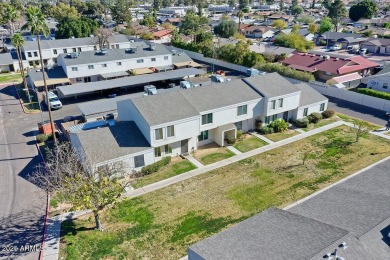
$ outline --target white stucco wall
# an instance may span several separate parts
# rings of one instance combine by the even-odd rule
[[[328,101],[326,100],[327,101],[315,103],[307,106],[299,107],[295,110],[293,112],[293,118],[294,120],[304,118],[302,117],[306,117],[303,115],[305,107],[306,108],[308,108],[308,112],[307,115],[309,115],[312,113],[316,112],[320,113],[324,111],[322,111],[320,111],[321,104],[325,103],[325,105],[324,110],[326,110],[327,109]]]
[[[381,91],[385,92],[390,93],[390,75],[388,76],[378,77],[370,79],[367,82],[367,87],[372,89],[374,90]],[[383,88],[384,83],[387,83],[387,88]]]
[[[291,94],[270,98],[264,98],[265,100],[265,109],[263,113],[264,116],[269,116],[287,111],[289,111],[295,109],[299,106],[300,96],[301,92],[299,91]],[[276,108],[272,110],[272,101],[276,99]],[[283,98],[283,106],[279,108],[279,99],[280,99]]]

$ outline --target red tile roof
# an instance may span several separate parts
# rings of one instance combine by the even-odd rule
[[[355,72],[366,69],[375,67],[379,65],[379,64],[370,61],[360,56],[358,56],[347,58],[336,58],[330,57],[329,59],[325,60],[318,55],[302,53],[298,53],[282,61],[283,64],[296,69],[310,72],[321,71],[327,72],[338,75],[349,74],[347,73]]]
[[[164,29],[159,31],[153,32],[153,36],[156,38],[160,38],[164,36],[172,34],[173,30],[169,29]]]

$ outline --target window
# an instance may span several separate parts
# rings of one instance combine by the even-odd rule
[[[72,67],[72,71],[78,71],[78,67]]]
[[[265,119],[265,124],[269,124],[270,122],[270,116],[266,116]]]
[[[163,150],[165,150],[165,154],[171,154],[172,152],[172,147],[169,145],[165,145],[165,149]]]
[[[213,117],[211,112],[210,114],[202,115],[202,125],[207,124],[209,124],[213,122]]]
[[[271,103],[271,109],[276,109],[276,100],[272,100]]]
[[[325,109],[325,103],[322,103],[320,106],[320,111],[324,111]]]
[[[164,56],[164,60],[168,60],[169,57],[168,56]]]
[[[208,139],[208,130],[204,131],[202,131],[198,137],[198,141],[203,141]]]
[[[67,53],[67,49],[63,49],[63,53]]]
[[[29,63],[30,66],[33,66],[34,64],[31,60]]]
[[[94,69],[94,65],[88,65],[88,69]]]
[[[138,58],[137,63],[143,63],[145,61],[143,59],[139,59]]]
[[[277,114],[276,114],[272,116],[272,121],[278,120],[277,119]]]
[[[151,58],[151,61],[156,61],[156,58]]]
[[[75,48],[72,49],[73,52],[77,52],[77,49]]]
[[[53,51],[54,56],[55,55],[57,55],[57,50],[55,48]]]
[[[144,159],[144,155],[137,155],[139,156],[135,156],[134,159],[134,164],[135,168],[141,167],[145,165]]]
[[[237,116],[243,115],[247,114],[247,105],[242,105],[244,106],[239,106],[237,109]]]
[[[122,66],[122,62],[117,62],[117,66]]]
[[[383,83],[383,88],[386,89],[388,88],[388,83]]]
[[[105,68],[107,67],[107,64],[102,64],[102,67]]]
[[[282,108],[283,106],[283,98],[281,98],[277,101],[279,101],[279,107]]]
[[[81,52],[82,51],[80,46],[79,48],[78,46],[78,52]]]
[[[38,52],[34,52],[34,57],[38,57]]]
[[[238,130],[242,130],[242,121],[238,121],[240,122],[236,122],[235,125],[237,129]]]
[[[307,116],[308,114],[308,108],[304,108],[303,115],[303,116]]]
[[[168,126],[167,129],[167,137],[174,137],[175,133],[174,132],[174,126],[172,125],[173,126]]]
[[[30,57],[32,57],[32,53],[31,52],[27,52],[27,56]]]
[[[155,150],[155,157],[160,157],[161,155],[161,147],[156,147]]]
[[[155,129],[155,140],[159,140],[163,139],[163,129],[161,128],[157,129]]]
[[[96,51],[97,50],[97,46],[94,46],[94,50]]]
[[[76,78],[76,82],[83,82],[85,80],[82,78]]]
[[[119,44],[116,44],[116,49],[119,49]]]

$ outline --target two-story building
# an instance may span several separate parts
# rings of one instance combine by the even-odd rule
[[[58,57],[58,65],[61,66],[67,76],[72,84],[78,82],[91,82],[98,81],[101,76],[108,73],[126,73],[126,71],[136,75],[139,74],[152,73],[151,68],[172,66],[172,53],[164,46],[160,44],[147,44],[144,42],[131,42],[131,48],[123,49],[109,49],[92,51],[70,54],[60,54]]]
[[[98,37],[86,37],[84,38],[61,39],[57,40],[45,40],[41,41],[41,46],[42,54],[45,65],[53,65],[57,63],[58,56],[62,54],[79,53],[90,51],[98,50],[99,48]],[[22,47],[22,51],[26,60],[31,67],[36,66],[40,67],[40,59],[38,45],[36,41],[26,41]],[[108,39],[109,48],[114,49],[124,49],[130,47],[130,43],[126,36],[121,34],[119,35],[111,35]]]
[[[390,66],[386,66],[378,73],[372,76],[364,78],[363,82],[367,84],[367,88],[379,91],[390,93]]]

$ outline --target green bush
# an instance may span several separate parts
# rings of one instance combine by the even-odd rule
[[[274,133],[274,129],[273,128],[268,126],[265,126],[259,129],[258,130],[259,133],[262,134],[270,134]]]
[[[335,111],[328,109],[322,112],[322,117],[325,118],[330,118],[334,116],[335,112]]]
[[[390,100],[390,94],[388,93],[374,90],[365,88],[359,88],[358,90],[358,94],[359,93],[383,99]]]
[[[288,129],[288,126],[286,122],[282,119],[277,119],[279,120],[276,120],[270,123],[268,126],[269,127],[273,129],[275,133],[284,131]]]
[[[262,71],[271,72],[276,72],[281,75],[287,77],[293,78],[299,80],[307,82],[310,81],[315,80],[314,76],[310,73],[306,72],[298,71],[280,64],[274,63],[269,63],[261,65],[260,65],[255,68],[258,69]]]
[[[155,172],[159,171],[162,167],[170,163],[171,162],[171,158],[172,157],[168,156],[161,159],[161,160],[152,164],[145,166],[141,169],[141,173],[144,175],[148,175]]]
[[[227,138],[226,140],[228,144],[232,145],[233,144],[236,142],[236,138]]]
[[[40,143],[45,142],[48,140],[48,136],[45,134],[40,134],[36,136],[36,140]]]
[[[309,122],[309,121],[305,116],[305,118],[294,120],[296,121],[294,123],[296,127],[302,128],[306,128],[308,126]]]
[[[237,130],[237,139],[241,139],[242,135],[242,131],[241,130]]]
[[[322,115],[320,113],[314,112],[312,113],[307,117],[310,123],[317,123],[322,119]]]

